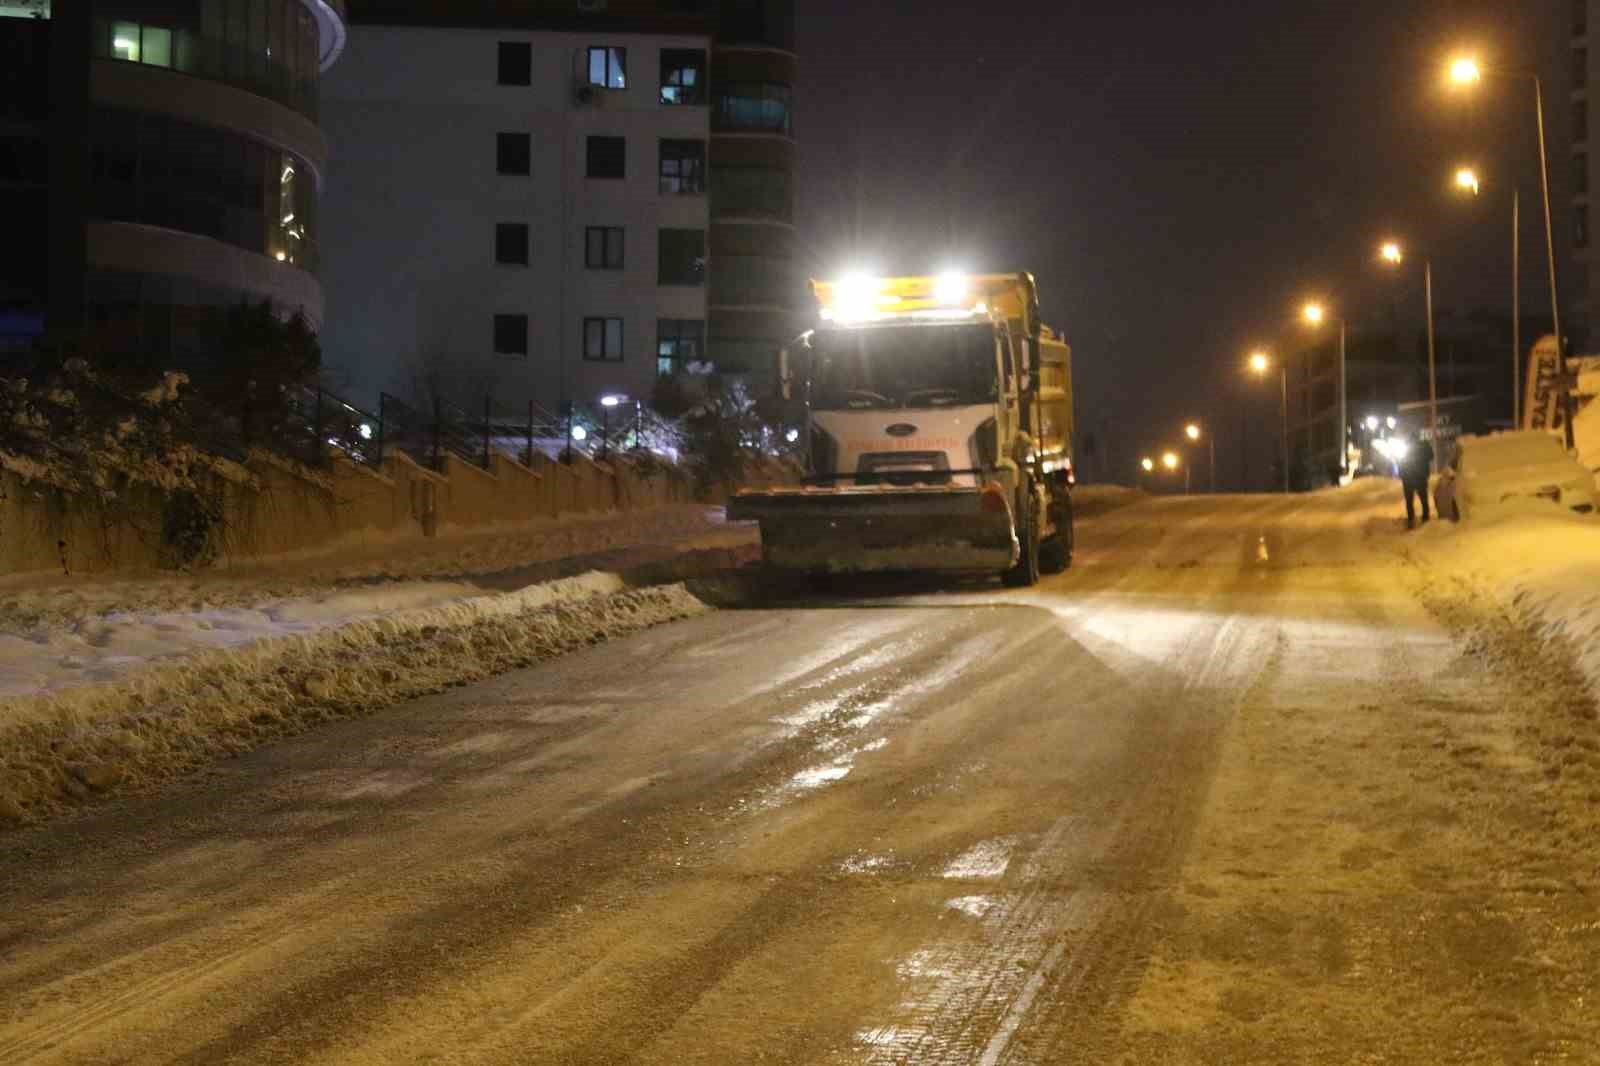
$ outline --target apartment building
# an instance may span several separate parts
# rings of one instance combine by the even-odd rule
[[[317,273],[321,189],[326,179],[328,145],[317,122],[319,78],[341,55],[346,29],[343,0],[10,0],[0,6],[0,43],[5,93],[0,109],[0,190],[7,198],[14,239],[7,241],[0,300],[8,343],[25,343],[45,328],[112,327],[102,332],[111,342],[146,354],[202,357],[218,310],[245,301],[270,301],[283,312],[300,311],[320,325],[325,311]]]
[[[607,394],[649,401],[660,375],[759,367],[788,336],[796,287],[791,276],[794,58],[787,4],[567,0],[474,6],[406,0],[370,0],[356,7],[346,55],[327,85],[325,121],[340,150],[340,177],[330,191],[327,272],[330,295],[340,309],[323,334],[326,360],[349,373],[354,393],[440,391],[465,403],[492,394],[500,405],[590,403]]]

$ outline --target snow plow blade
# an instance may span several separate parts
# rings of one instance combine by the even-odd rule
[[[760,522],[764,563],[779,569],[810,572],[1001,571],[1014,565],[1019,552],[1009,508],[986,509],[980,489],[909,489],[837,490],[799,489],[739,493],[728,502],[728,519]]]

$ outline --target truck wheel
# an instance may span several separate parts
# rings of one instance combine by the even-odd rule
[[[1062,516],[1059,522],[1057,532],[1042,542],[1040,549],[1040,569],[1043,574],[1058,574],[1070,568],[1073,556],[1074,536],[1070,499],[1062,507]]]
[[[1025,495],[1017,537],[1020,548],[1019,558],[1016,564],[1002,575],[1003,583],[1008,587],[1027,587],[1037,584],[1040,574],[1040,542],[1037,523],[1034,518],[1032,496],[1030,492]]]

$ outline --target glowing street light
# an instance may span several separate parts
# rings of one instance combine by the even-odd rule
[[[1149,457],[1146,457],[1141,460],[1141,466],[1146,473],[1154,472],[1155,464],[1153,459]]]
[[[1271,361],[1269,356],[1263,351],[1256,351],[1251,354],[1249,358],[1249,366],[1252,371],[1257,374],[1264,374],[1271,368]]]
[[[1403,262],[1404,257],[1403,248],[1399,242],[1390,240],[1382,243],[1379,252],[1379,258],[1386,263],[1398,266]]]
[[[1163,466],[1169,471],[1176,470],[1180,462],[1179,456],[1174,452],[1168,451],[1163,454],[1162,459]]]
[[[1185,428],[1186,436],[1192,441],[1196,442],[1200,439],[1201,433],[1201,429],[1199,425],[1194,423],[1189,423]]]
[[[1312,326],[1320,326],[1326,318],[1327,310],[1320,302],[1312,301],[1305,304],[1302,310],[1302,314],[1305,321]]]
[[[1456,58],[1450,63],[1448,71],[1448,80],[1459,88],[1474,85],[1483,79],[1483,70],[1481,65],[1475,57],[1467,56],[1461,56]]]
[[[1481,181],[1476,171],[1470,167],[1461,167],[1456,170],[1454,177],[1454,182],[1457,188],[1470,192],[1474,196],[1480,195]]]

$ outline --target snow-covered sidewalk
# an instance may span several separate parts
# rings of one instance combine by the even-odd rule
[[[1575,655],[1592,693],[1600,700],[1600,517],[1563,513],[1544,502],[1505,505],[1496,514],[1460,524],[1430,522],[1406,542],[1416,560],[1429,567],[1437,581],[1457,576],[1503,602],[1542,638],[1564,640]]]
[[[241,648],[259,641],[306,635],[408,611],[440,607],[591,570],[619,572],[704,549],[754,549],[755,530],[723,523],[720,508],[692,505],[645,511],[585,516],[400,543],[358,544],[311,556],[270,559],[211,572],[117,577],[40,574],[0,579],[0,702],[60,692],[77,686],[118,681],[156,664],[210,651]]]

